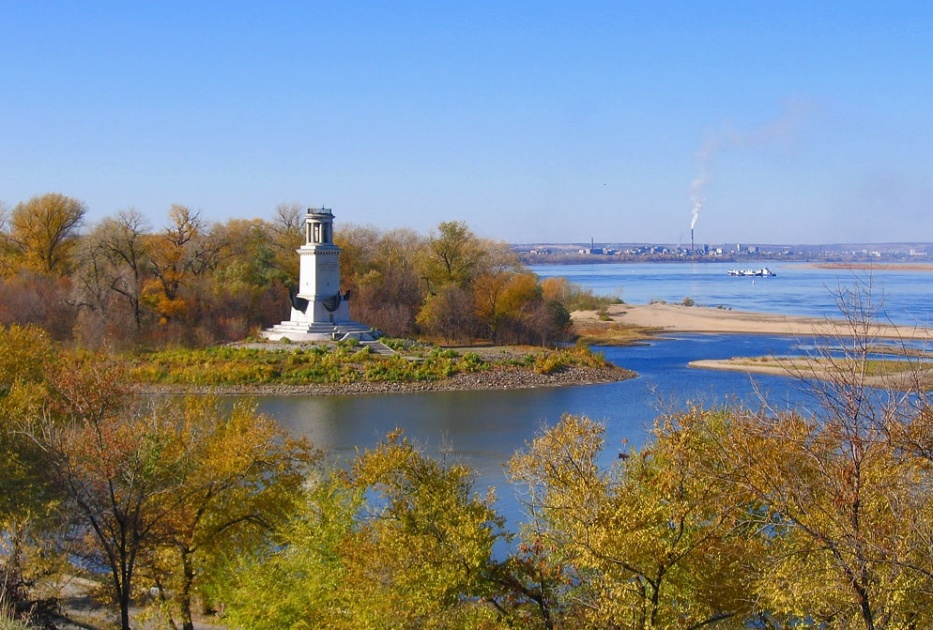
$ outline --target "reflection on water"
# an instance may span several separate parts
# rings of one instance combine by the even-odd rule
[[[360,396],[297,397],[260,397],[260,410],[273,416],[294,434],[307,436],[336,461],[348,461],[358,449],[374,447],[387,432],[399,427],[433,456],[448,454],[474,467],[478,474],[478,488],[496,487],[500,498],[499,509],[512,523],[521,516],[502,467],[516,450],[523,448],[543,426],[556,424],[564,413],[585,415],[606,424],[605,465],[615,460],[625,441],[636,447],[647,439],[654,418],[661,412],[677,409],[691,402],[713,405],[737,401],[758,407],[760,391],[774,404],[799,406],[808,402],[795,381],[774,376],[750,376],[734,372],[688,369],[688,361],[705,358],[727,358],[740,355],[787,354],[794,350],[796,342],[787,338],[756,336],[710,335],[697,334],[656,341],[642,346],[602,349],[609,360],[640,373],[637,379],[616,383],[574,387]]]

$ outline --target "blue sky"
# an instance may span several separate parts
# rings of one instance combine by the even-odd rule
[[[695,197],[701,204],[696,220],[696,242],[827,242],[933,241],[933,3],[837,1],[649,2],[255,2],[35,2],[0,0],[0,198],[8,207],[44,192],[59,192],[85,201],[91,222],[133,206],[160,227],[172,203],[187,205],[211,221],[271,216],[279,202],[332,207],[340,222],[428,231],[442,220],[465,220],[478,234],[511,242],[689,242]]]

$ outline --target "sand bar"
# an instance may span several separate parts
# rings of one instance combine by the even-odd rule
[[[845,321],[782,315],[694,306],[690,307],[677,304],[655,303],[647,305],[634,305],[622,304],[609,306],[608,313],[611,321],[601,321],[596,311],[577,311],[572,314],[573,321],[580,326],[596,326],[614,323],[637,327],[654,329],[660,332],[675,332],[757,334],[801,337],[816,336],[852,336],[853,326]],[[886,325],[871,325],[864,335],[881,338],[933,340],[933,328]]]

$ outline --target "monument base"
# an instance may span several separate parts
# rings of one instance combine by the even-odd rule
[[[292,341],[338,341],[351,338],[361,341],[375,341],[376,339],[370,328],[360,323],[351,321],[336,323],[328,323],[324,322],[312,323],[288,321],[283,322],[259,333],[263,338],[273,341],[285,339]]]

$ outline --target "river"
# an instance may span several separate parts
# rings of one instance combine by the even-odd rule
[[[582,414],[606,424],[605,465],[616,459],[624,445],[637,446],[649,438],[652,422],[661,412],[682,408],[692,402],[707,405],[735,402],[757,406],[763,394],[773,406],[806,407],[811,402],[800,382],[786,378],[687,368],[690,360],[796,353],[808,350],[809,341],[767,336],[691,334],[665,337],[640,346],[601,349],[610,361],[639,373],[638,378],[623,382],[588,386],[518,390],[355,396],[259,398],[260,409],[274,417],[295,434],[307,436],[335,460],[347,461],[358,449],[375,446],[386,433],[398,427],[433,455],[457,458],[477,469],[477,488],[496,487],[499,497],[499,510],[514,524],[522,515],[504,473],[503,465],[545,426],[556,424],[564,413]],[[677,302],[688,296],[701,305],[800,315],[837,316],[836,294],[869,281],[876,301],[883,297],[883,317],[900,324],[933,323],[933,296],[930,292],[931,273],[899,270],[860,272],[819,269],[799,264],[768,265],[778,275],[772,278],[733,278],[726,275],[727,264],[544,265],[533,269],[541,276],[562,275],[600,294],[619,293],[627,302],[642,303],[658,300]]]
[[[870,289],[873,303],[881,319],[908,326],[933,324],[933,271],[906,268],[902,265],[879,263],[869,270],[829,269],[799,262],[741,264],[731,263],[641,263],[619,264],[543,265],[531,267],[541,277],[562,276],[601,295],[612,295],[632,304],[647,304],[653,301],[679,303],[689,296],[697,305],[802,316],[835,317],[840,315],[836,297],[855,288]],[[766,266],[777,275],[773,277],[733,277],[728,275],[728,269]]]

